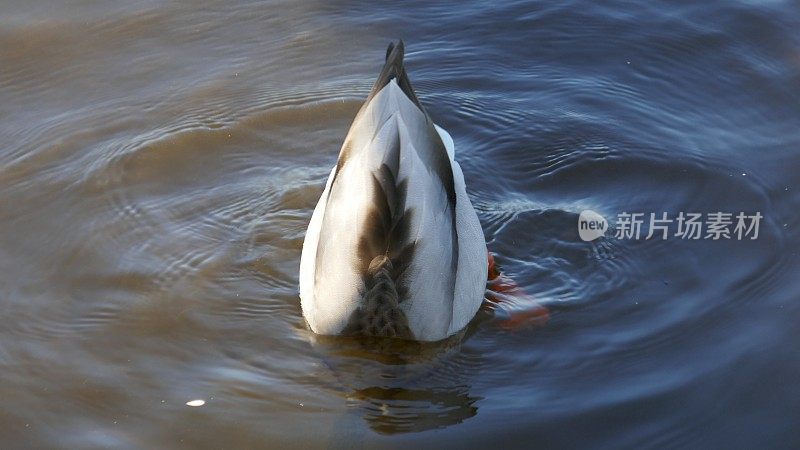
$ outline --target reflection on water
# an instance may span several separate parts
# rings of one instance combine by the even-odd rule
[[[800,11],[794,2],[705,2],[701,4],[604,2],[467,2],[455,7],[422,2],[151,2],[11,2],[0,3],[0,384],[0,448],[240,448],[460,446],[640,447],[797,447],[799,349],[798,254],[800,107]],[[349,125],[379,70],[387,42],[402,36],[407,44],[407,67],[422,102],[451,135],[490,249],[519,287],[550,308],[550,321],[539,327],[509,327],[505,319],[514,302],[497,311],[483,310],[462,336],[432,345],[316,338],[304,326],[297,291],[299,257],[306,225]],[[758,241],[579,239],[575,223],[584,208],[611,218],[622,212],[760,212],[764,217]]]
[[[384,434],[404,433],[440,428],[460,423],[474,416],[479,411],[475,404],[478,398],[470,396],[468,378],[464,377],[466,368],[460,366],[452,357],[458,350],[465,331],[437,344],[375,338],[331,337],[314,336],[312,340],[315,348],[344,391],[349,409],[356,411],[373,431]]]
[[[416,432],[445,427],[449,425],[457,424],[476,415],[478,410],[475,404],[477,399],[469,397],[468,393],[457,390],[421,390],[402,388],[390,388],[372,387],[355,391],[351,400],[363,403],[364,418],[369,424],[370,428],[379,433],[390,434],[401,432]]]

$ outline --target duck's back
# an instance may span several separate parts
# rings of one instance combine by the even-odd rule
[[[467,196],[460,167],[452,158],[452,141],[447,137],[450,153],[439,132],[418,101],[403,68],[403,47],[401,43],[388,49],[386,63],[367,101],[356,117],[310,223],[302,253],[300,289],[304,314],[313,331],[322,334],[357,334],[399,337],[422,340],[438,340],[460,330],[476,312],[482,300],[486,277],[485,241],[477,218]]]

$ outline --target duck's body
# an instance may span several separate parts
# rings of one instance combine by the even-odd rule
[[[434,125],[416,97],[403,67],[403,41],[388,48],[385,65],[366,102],[355,118],[309,224],[302,251],[300,271],[300,293],[304,316],[314,333],[329,335],[347,334],[396,337],[428,341],[443,339],[463,329],[476,313],[483,299],[487,276],[487,250],[480,223],[468,197],[461,168],[454,158],[453,141],[445,131]]]

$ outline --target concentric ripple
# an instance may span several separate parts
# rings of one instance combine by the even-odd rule
[[[792,2],[530,2],[439,4],[418,1],[386,3],[273,1],[236,3],[204,2],[4,2],[0,7],[0,356],[0,447],[74,448],[517,447],[529,448],[797,447],[798,302],[798,146],[800,142],[800,11]],[[387,42],[401,36],[407,44],[407,72],[432,119],[450,132],[491,253],[520,290],[481,310],[465,331],[443,343],[421,344],[313,336],[304,323],[297,293],[299,258],[307,224],[345,135],[381,64]],[[578,216],[587,209],[604,216],[613,226],[619,213],[760,212],[759,239],[623,239],[613,234],[585,243],[577,233]],[[538,304],[550,310],[547,324],[510,320]]]

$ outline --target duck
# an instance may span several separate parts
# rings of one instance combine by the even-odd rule
[[[362,336],[438,342],[462,331],[475,315],[483,302],[489,270],[485,237],[477,214],[468,196],[463,172],[455,157],[454,140],[446,130],[435,124],[415,93],[404,66],[404,42],[389,43],[383,66],[366,100],[355,116],[309,222],[303,244],[300,264],[299,285],[302,313],[311,331],[320,335]]]

